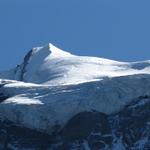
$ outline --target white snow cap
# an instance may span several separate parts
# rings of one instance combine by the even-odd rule
[[[55,46],[51,43],[48,43],[46,46],[42,47],[41,51],[42,50],[49,50],[51,54],[51,55],[56,56],[70,56],[72,55],[68,52],[64,51],[59,48]]]
[[[75,84],[94,81],[101,80],[105,77],[114,77],[130,75],[137,74],[150,74],[150,61],[136,62],[130,63],[124,62],[120,62],[112,60],[102,58],[85,56],[80,56],[74,55],[59,48],[50,43],[48,43],[48,44],[42,47],[37,47],[32,49],[34,50],[30,54],[27,61],[24,66],[23,69],[20,67],[15,74],[16,70],[12,70],[7,72],[0,73],[0,78],[20,80],[19,73],[23,73],[22,76],[23,80],[20,81],[35,83],[37,84],[56,85],[62,85]]]

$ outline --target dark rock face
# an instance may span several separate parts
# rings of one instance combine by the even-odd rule
[[[24,60],[22,64],[21,65],[17,65],[14,71],[15,77],[18,73],[18,77],[17,80],[20,81],[24,81],[24,75],[26,72],[27,71],[26,68],[29,63],[30,60],[33,54],[33,49],[31,49],[26,55],[24,58]]]
[[[49,135],[28,129],[17,127],[12,124],[13,123],[7,122],[0,122],[0,149],[8,149],[15,150],[15,148],[21,149],[42,150],[102,150],[150,150],[150,96],[141,96],[130,104],[120,112],[116,114],[108,116],[99,112],[82,112],[78,114],[68,121],[68,124],[59,132],[55,132],[51,135]]]
[[[24,74],[26,71],[26,67],[28,64],[33,52],[33,50],[30,50],[24,58],[24,61],[21,67],[20,80],[20,81],[24,81]]]
[[[9,96],[5,94],[1,91],[1,89],[4,85],[5,84],[0,84],[0,104],[2,102],[8,98],[9,98]]]
[[[7,99],[9,97],[7,96],[6,96],[2,93],[0,93],[0,103]]]
[[[8,122],[4,121],[6,122],[0,122],[0,149],[4,149],[14,150],[16,148],[20,149],[18,150],[25,149],[32,149],[46,150],[49,146],[50,142],[51,143],[50,139],[51,139],[50,135],[45,134],[41,132],[34,131],[30,129],[18,127],[16,126],[11,122],[7,121]]]
[[[90,131],[97,132],[101,132],[101,134],[106,134],[104,133],[110,132],[110,126],[109,128],[108,123],[107,116],[104,114],[96,112],[82,112],[73,117],[68,123],[62,131],[62,135],[65,139],[70,140],[84,139],[85,138],[92,132]]]
[[[62,131],[62,136],[66,143],[69,142],[79,141],[79,143],[82,143],[83,140],[86,140],[91,148],[94,149],[102,148],[109,144],[113,143],[112,142],[111,130],[109,124],[107,115],[97,112],[82,112],[73,117],[68,123]],[[108,136],[105,136],[106,135]]]
[[[135,101],[133,102],[122,111],[119,113],[115,115],[110,117],[112,128],[115,129],[116,135],[117,136],[122,139],[123,144],[126,149],[131,149],[131,147],[136,150],[140,150],[140,148],[146,150],[150,148],[150,97],[146,96],[142,97],[140,97]],[[140,143],[143,142],[143,144]],[[134,148],[135,147],[137,148]]]

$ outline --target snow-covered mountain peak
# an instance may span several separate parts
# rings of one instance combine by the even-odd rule
[[[102,58],[85,56],[81,56],[73,55],[57,47],[50,43],[48,43],[48,44],[42,47],[38,47],[34,48],[26,55],[22,64],[17,66],[16,68],[9,71],[4,72],[0,72],[0,78],[6,79],[10,79],[33,83],[39,84],[56,85],[62,85],[75,84],[94,81],[101,80],[106,77],[110,78],[115,77],[121,76],[125,76],[137,74],[150,74],[150,61],[135,62],[131,63],[120,62]]]
[[[42,59],[40,58],[45,59],[47,56],[47,58],[64,57],[69,57],[74,56],[68,52],[65,51],[57,47],[51,43],[49,43],[44,46],[40,47],[36,47],[31,50],[26,56],[31,55],[32,55],[32,59],[33,57],[37,57],[37,59]],[[45,57],[42,57],[43,56]]]
[[[34,129],[50,134],[52,133],[50,140],[56,142],[60,142],[51,145],[59,145],[68,139],[70,146],[70,141],[82,138],[89,140],[89,145],[93,145],[91,143],[92,140],[96,145],[104,146],[108,150],[107,145],[113,146],[113,150],[120,149],[122,150],[127,148],[117,147],[116,145],[122,142],[123,147],[127,145],[141,148],[134,148],[137,149],[145,149],[150,142],[148,140],[150,128],[149,124],[150,112],[150,60],[137,62],[121,62],[95,57],[73,55],[58,48],[50,43],[45,46],[34,48],[28,52],[23,61],[24,62],[13,69],[8,71],[0,72],[0,125],[2,127],[1,121],[6,121],[6,125],[8,128],[8,136],[10,141],[10,137],[16,140],[10,133],[11,129],[8,125],[8,121],[13,122],[14,125],[17,125],[17,132],[12,131],[16,136],[20,138],[17,134],[18,130],[18,126]],[[140,147],[138,143],[145,143],[142,141],[146,141],[146,147],[144,146]],[[0,139],[3,139],[4,132],[0,131]],[[28,141],[32,144],[31,140],[28,137]],[[56,136],[58,132],[62,134],[57,136]],[[87,134],[83,138],[82,134]],[[29,135],[33,137],[33,133]],[[1,140],[0,143],[0,150],[1,146]],[[95,143],[93,139],[96,139]],[[97,141],[98,138],[101,141]],[[102,147],[97,149],[103,149]],[[139,125],[139,120],[141,121]],[[16,146],[16,141],[14,142]],[[57,149],[62,150],[62,148]]]
[[[47,52],[49,54],[51,54],[51,56],[60,57],[64,57],[71,56],[71,54],[70,53],[63,50],[57,47],[51,43],[49,43],[43,47],[40,48],[40,51],[44,52],[42,53]]]

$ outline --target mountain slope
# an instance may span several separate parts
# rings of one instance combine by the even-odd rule
[[[150,72],[150,61],[140,62],[129,63],[119,62],[111,60],[101,58],[81,56],[76,56],[64,51],[57,48],[53,45],[51,44],[46,45],[48,46],[34,48],[25,56],[24,61],[23,63],[10,71],[0,73],[0,78],[12,79],[26,82],[30,82],[40,84],[55,85],[59,85],[74,84],[87,82],[99,80],[103,79],[105,77],[110,77],[123,76],[137,74],[149,74]]]
[[[0,114],[4,114],[2,116],[7,118],[7,119],[27,127],[42,130],[47,130],[49,125],[50,129],[45,132],[51,132],[51,128],[57,123],[62,127],[68,120],[76,114],[83,111],[96,111],[101,112],[107,114],[111,114],[119,111],[135,99],[142,96],[150,96],[150,75],[133,75],[135,76],[117,77],[110,79],[104,79],[103,81],[99,81],[84,83],[76,85],[52,86],[39,85],[19,82],[12,83],[8,81],[8,83],[1,83],[0,93],[8,98],[3,100],[0,105]]]
[[[126,149],[137,150],[141,148],[143,143],[145,142],[144,147],[148,148],[149,138],[150,134],[149,127],[150,114],[149,116],[150,78],[150,61],[136,62],[130,62],[132,63],[114,61],[102,58],[82,56],[76,56],[57,48],[51,44],[46,45],[48,46],[34,48],[26,55],[22,64],[11,70],[2,72],[0,74],[0,129],[0,137],[1,139],[1,129],[6,131],[5,132],[6,137],[10,134],[12,138],[10,144],[14,146],[16,145],[11,142],[16,142],[25,148],[20,142],[17,136],[20,135],[22,140],[26,141],[26,137],[23,136],[22,128],[28,131],[32,130],[33,135],[42,135],[35,140],[40,140],[40,142],[43,135],[50,138],[49,145],[54,150],[56,149],[61,150],[71,150],[75,147],[80,149],[93,150],[103,149],[107,150],[112,149],[118,149],[122,150]],[[16,130],[20,132],[16,135],[9,131],[12,127],[11,123]],[[138,119],[143,119],[141,124],[138,124]],[[6,138],[4,148],[9,143]],[[6,121],[11,122],[7,128]],[[97,128],[97,124],[101,124],[101,126]],[[88,127],[84,127],[86,123]],[[0,139],[0,147],[2,143]],[[66,149],[62,147],[67,147]]]
[[[50,135],[46,134],[42,132],[38,132],[24,127],[16,126],[13,122],[7,121],[0,122],[0,149],[4,149],[9,148],[12,150],[16,150],[24,149],[33,150],[37,149],[46,150],[79,150],[77,149],[93,150],[149,150],[150,146],[150,103],[150,99],[147,95],[143,97],[140,97],[136,99],[119,112],[111,115],[107,115],[99,112],[94,111],[90,112],[82,112],[77,114],[69,120],[62,130],[56,130],[60,127],[55,125],[54,132]]]

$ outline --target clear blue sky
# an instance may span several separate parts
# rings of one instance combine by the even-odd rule
[[[130,61],[150,59],[150,0],[0,0],[0,70],[10,68],[21,62],[25,54],[33,47],[44,45],[47,43],[51,42],[61,48],[69,51],[75,54],[82,55],[90,55],[125,61]]]

